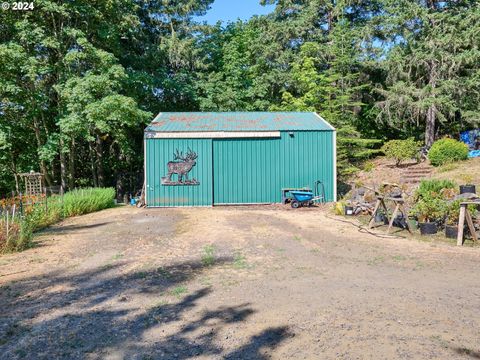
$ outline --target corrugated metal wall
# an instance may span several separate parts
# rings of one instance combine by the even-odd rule
[[[276,202],[281,186],[281,180],[279,174],[279,170],[281,166],[279,155],[280,139],[233,139],[221,140],[214,139],[213,143],[214,163],[214,204],[266,203]]]
[[[281,188],[294,187],[312,187],[316,180],[324,181],[327,201],[334,201],[334,155],[333,132],[308,132],[294,132],[292,137],[286,132],[282,132],[280,139],[213,139],[214,167],[214,204],[254,203],[275,203],[281,201]]]
[[[146,197],[147,205],[151,207],[204,206],[211,206],[213,202],[212,153],[212,139],[146,139],[145,151],[146,153],[146,180],[147,178]],[[174,186],[165,186],[161,184],[161,178],[167,175],[168,171],[167,163],[174,160],[173,154],[177,149],[186,154],[189,148],[198,154],[197,162],[188,175],[190,179],[196,178],[201,185]],[[172,179],[176,180],[178,175],[173,175]]]
[[[324,181],[327,201],[334,201],[334,184],[335,180],[334,165],[335,152],[334,135],[333,131],[296,131],[291,137],[288,132],[281,132],[281,138],[245,139],[146,139],[146,150],[147,206],[205,206],[219,204],[277,203],[281,201],[281,188],[290,187],[312,187],[316,180]],[[197,164],[189,175],[200,181],[200,186],[161,186],[160,179],[167,174],[167,162],[173,160],[173,154],[176,149],[186,152],[188,147],[198,153]]]

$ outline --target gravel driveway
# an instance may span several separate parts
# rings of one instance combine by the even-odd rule
[[[121,207],[68,220],[47,230],[36,238],[38,246],[22,253],[0,256],[0,359],[288,359],[480,359],[480,248],[459,248],[443,243],[412,239],[380,238],[359,232],[354,226],[335,220],[326,209],[300,209],[295,211],[277,206],[185,209],[139,209]]]

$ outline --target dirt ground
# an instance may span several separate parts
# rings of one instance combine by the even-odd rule
[[[0,359],[280,359],[480,359],[480,247],[459,248],[442,242],[400,238],[380,238],[361,232],[353,225],[334,219],[326,209],[304,209],[294,210],[271,207],[165,209],[139,209],[121,207],[68,220],[47,230],[36,238],[38,246],[22,253],[0,256]]]

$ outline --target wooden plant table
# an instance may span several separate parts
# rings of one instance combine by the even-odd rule
[[[407,214],[404,207],[405,200],[402,198],[386,197],[377,195],[377,199],[376,204],[369,223],[369,229],[373,228],[375,221],[375,217],[381,206],[384,209],[385,215],[389,223],[388,229],[387,230],[387,234],[389,234],[397,215],[399,211],[404,215],[407,228],[408,232],[412,234],[408,221]],[[386,205],[385,201],[390,201],[395,204],[395,208],[391,218],[389,218],[388,213],[388,209]]]
[[[457,242],[457,246],[462,246],[464,241],[463,242],[464,228],[465,220],[466,220],[468,227],[473,239],[474,243],[478,242],[478,238],[474,227],[472,218],[470,213],[468,210],[468,205],[480,205],[480,200],[476,200],[474,201],[468,201],[460,203],[460,211],[458,229]]]

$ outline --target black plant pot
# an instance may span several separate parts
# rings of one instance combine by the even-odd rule
[[[384,222],[385,216],[383,213],[379,212],[378,211],[375,215],[375,222],[377,223]]]
[[[345,206],[345,215],[352,216],[354,215],[354,210],[353,206]]]
[[[437,225],[435,222],[429,222],[427,223],[419,223],[419,226],[421,235],[431,235],[436,234],[438,230]]]
[[[445,235],[447,238],[456,239],[458,235],[458,226],[446,225],[445,228]]]
[[[476,193],[476,186],[474,185],[469,184],[465,185],[460,185],[460,194],[469,193],[477,194]]]
[[[404,216],[400,214],[401,215],[397,215],[397,217],[393,220],[393,224],[392,225],[399,228],[406,229],[407,227],[407,221],[404,217]],[[389,225],[389,222],[385,215],[384,219],[384,223],[385,225]]]

